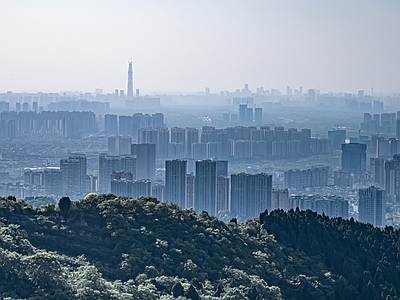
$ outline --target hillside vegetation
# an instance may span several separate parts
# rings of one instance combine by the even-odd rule
[[[91,195],[77,202],[60,201],[60,205],[52,204],[36,208],[24,202],[0,198],[0,299],[223,299],[398,299],[400,294],[399,267],[400,235],[389,226],[383,230],[349,220],[332,219],[309,212],[291,211],[287,213],[281,211],[265,212],[257,219],[238,224],[234,221],[224,223],[204,212],[198,215],[193,210],[182,210],[176,205],[161,203],[153,198],[131,199],[109,195]]]

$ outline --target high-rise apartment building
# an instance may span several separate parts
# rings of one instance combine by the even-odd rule
[[[194,128],[189,128],[189,127],[185,129],[185,137],[186,153],[186,157],[189,158],[193,158],[193,157],[192,145],[199,142],[199,133],[198,129]]]
[[[260,107],[256,108],[255,109],[255,120],[256,124],[257,124],[261,125],[262,123],[262,108]]]
[[[349,205],[347,200],[342,197],[331,195],[326,195],[300,194],[290,196],[290,209],[310,210],[314,211],[321,215],[324,214],[331,217],[339,217],[347,219],[348,217],[348,211]]]
[[[301,153],[304,154],[309,154],[311,149],[311,129],[309,129],[305,128],[307,129],[302,129],[301,134]]]
[[[127,136],[114,136],[116,135],[108,137],[108,151],[109,155],[119,156],[122,155],[129,155],[131,150],[132,138],[133,137]]]
[[[195,191],[194,208],[197,213],[201,213],[203,211],[207,211],[211,215],[216,215],[218,211],[217,210],[217,161],[208,160],[196,161]]]
[[[63,193],[67,195],[71,194],[81,194],[86,193],[86,177],[87,175],[86,158],[85,154],[77,153],[71,153],[68,159],[64,159],[60,160],[60,167],[62,174],[62,179]]]
[[[147,197],[152,196],[152,182],[149,180],[127,180],[123,179],[121,180],[115,179],[111,181],[111,193],[118,195],[136,198],[143,197]]]
[[[177,204],[183,209],[188,208],[186,207],[187,201],[187,161],[183,160],[167,160],[165,163],[165,201]]]
[[[341,145],[345,143],[346,135],[346,130],[336,129],[337,130],[332,130],[328,131],[328,133],[329,145],[331,149],[339,150],[341,146]]]
[[[383,158],[370,158],[370,171],[372,174],[374,182],[380,187],[383,188],[385,187],[385,162]]]
[[[394,155],[392,160],[389,160],[385,161],[385,189],[388,196],[394,199],[398,202],[400,201],[400,188],[399,184],[400,180],[400,154],[395,154],[397,155]]]
[[[193,143],[192,146],[192,152],[193,158],[200,160],[208,158],[207,157],[207,144],[205,143]]]
[[[44,187],[46,195],[55,195],[59,196],[61,193],[63,189],[62,172],[60,168],[56,167],[47,167],[44,171]]]
[[[170,137],[170,133],[168,128],[164,127],[158,127],[158,133],[156,151],[157,149],[157,157],[163,159],[168,158],[168,150]]]
[[[138,132],[138,144],[156,144],[156,154],[157,158],[168,158],[168,150],[170,134],[169,129],[164,127],[159,127],[155,128],[140,128]],[[184,158],[182,156],[178,158]]]
[[[125,155],[120,157],[120,170],[123,172],[132,174],[132,180],[136,180],[136,167],[137,161],[136,156],[130,155]]]
[[[231,214],[245,218],[253,218],[259,216],[259,214],[267,209],[269,212],[271,209],[272,187],[272,175],[270,175],[263,173],[253,175],[244,173],[231,174]]]
[[[229,181],[230,183],[229,177],[221,175],[217,175],[217,195],[216,200],[217,202],[216,207],[216,211],[217,213],[221,211],[229,211],[230,209],[230,203],[229,198],[230,192],[230,188]]]
[[[114,135],[118,134],[118,119],[117,115],[110,114],[106,114],[104,118],[104,131],[105,133],[110,135]]]
[[[136,176],[138,180],[143,179],[155,179],[156,163],[156,144],[131,144],[131,155],[135,155],[137,159],[136,168]]]
[[[186,201],[187,199],[186,207],[188,208],[192,208],[194,207],[195,191],[195,177],[193,173],[189,174],[187,174],[187,189],[186,187],[187,192]]]
[[[248,104],[239,104],[239,121],[242,122],[246,122],[247,105]]]
[[[134,125],[134,120],[133,116],[119,116],[119,134],[122,135],[127,135],[137,138],[139,126],[135,124]]]
[[[99,191],[102,193],[111,193],[111,189],[112,173],[119,172],[129,174],[129,180],[136,180],[136,156],[130,155],[117,156],[104,154],[99,154],[99,176],[98,181]]]
[[[271,206],[271,210],[280,209],[284,209],[282,210],[287,211],[291,208],[290,204],[290,201],[288,189],[273,189],[272,193]]]
[[[342,151],[341,166],[343,171],[362,172],[366,171],[366,155],[367,145],[358,143],[351,143],[347,144],[342,144]]]
[[[396,139],[399,140],[400,140],[400,120],[398,117],[396,120]]]
[[[358,208],[359,212],[359,221],[364,223],[368,223],[377,226],[386,226],[386,206],[385,191],[373,186],[368,188],[359,190],[359,204]]]
[[[326,186],[328,185],[329,167],[312,167],[311,169],[303,170],[289,170],[284,172],[284,184],[285,188],[296,189],[303,189],[311,187],[315,187]]]
[[[111,174],[116,171],[120,171],[121,169],[121,162],[120,158],[121,157],[102,154],[100,155],[99,156],[99,191],[102,193],[110,193],[111,191]]]
[[[171,143],[185,143],[185,128],[177,127],[172,127],[171,130]]]
[[[138,143],[141,144],[153,144],[157,145],[158,143],[158,129],[156,128],[140,128],[138,131]]]

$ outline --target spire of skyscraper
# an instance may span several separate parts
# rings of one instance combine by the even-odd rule
[[[127,98],[129,99],[133,99],[133,74],[132,61],[131,58],[128,62],[128,79],[127,94]]]

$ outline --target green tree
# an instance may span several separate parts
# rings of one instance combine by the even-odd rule
[[[59,205],[60,210],[64,218],[67,218],[71,205],[71,201],[69,197],[62,197],[59,201],[58,205]]]

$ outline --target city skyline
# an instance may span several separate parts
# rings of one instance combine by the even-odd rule
[[[145,93],[188,93],[203,91],[208,86],[213,94],[223,90],[233,91],[247,83],[254,89],[260,87],[285,91],[286,86],[314,88],[327,92],[355,92],[362,89],[368,91],[373,87],[376,92],[400,92],[395,75],[400,66],[400,60],[397,54],[400,47],[400,38],[394,33],[400,24],[396,13],[400,7],[400,3],[393,1],[338,1],[331,3],[310,0],[300,3],[293,1],[223,1],[213,2],[161,1],[155,0],[142,3],[121,0],[116,3],[92,1],[63,3],[45,0],[33,2],[18,0],[14,1],[4,1],[0,4],[3,14],[0,25],[7,29],[0,33],[3,43],[0,74],[1,90],[26,91],[92,91],[98,87],[110,92],[116,89],[126,89],[126,62],[132,58],[135,75],[135,86]]]

